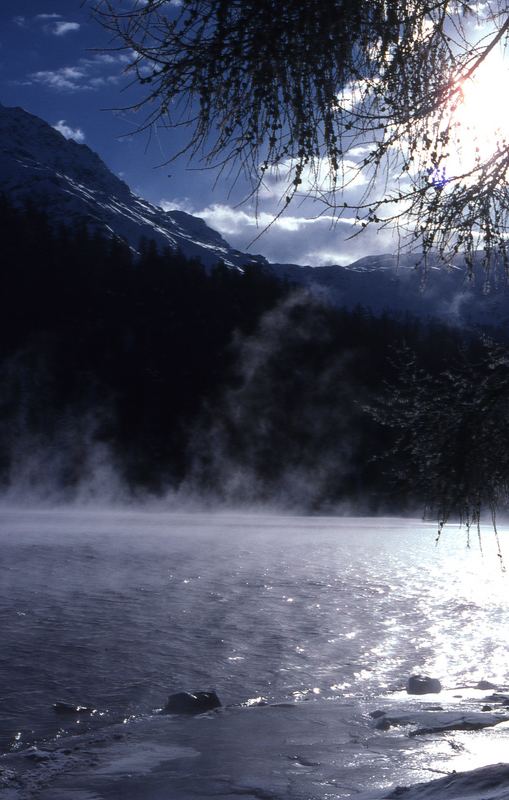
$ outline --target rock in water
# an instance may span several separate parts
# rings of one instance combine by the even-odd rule
[[[480,680],[477,684],[475,688],[479,689],[480,690],[492,690],[497,689],[497,686],[491,682],[486,680]]]
[[[407,686],[407,693],[418,695],[432,693],[439,693],[442,689],[440,681],[437,679],[422,675],[413,675],[408,679]]]
[[[164,711],[168,713],[191,714],[199,714],[221,707],[221,703],[215,691],[201,691],[193,693],[185,692],[181,692],[170,695],[166,705]]]

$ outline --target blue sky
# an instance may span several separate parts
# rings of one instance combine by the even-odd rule
[[[169,154],[185,143],[185,132],[152,131],[135,133],[144,117],[121,110],[135,103],[139,89],[128,85],[130,81],[125,74],[126,54],[107,49],[111,44],[108,33],[91,18],[88,2],[81,0],[3,0],[0,4],[0,102],[7,106],[20,106],[60,128],[63,133],[85,143],[98,153],[112,170],[123,178],[136,193],[165,208],[179,208],[202,217],[234,246],[243,251],[277,212],[280,189],[277,184],[266,188],[259,200],[258,228],[255,209],[248,204],[238,205],[247,187],[240,184],[232,188],[224,178],[215,184],[216,173],[191,168],[185,159],[164,167]],[[293,204],[285,215],[251,247],[250,252],[261,253],[273,261],[312,264],[348,263],[365,255],[391,251],[393,247],[389,234],[381,235],[370,229],[361,236],[349,241],[353,228],[346,220],[333,227],[330,216],[315,219],[319,209],[309,203]]]

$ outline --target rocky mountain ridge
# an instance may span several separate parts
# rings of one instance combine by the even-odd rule
[[[197,258],[209,267],[222,259],[231,266],[240,267],[248,261],[265,261],[244,254],[231,248],[219,233],[208,227],[204,221],[178,210],[167,212],[135,195],[126,183],[112,173],[96,153],[87,146],[68,139],[41,119],[19,108],[7,108],[0,105],[0,190],[14,203],[23,203],[28,199],[45,209],[52,221],[69,225],[84,222],[92,229],[96,229],[107,235],[117,236],[125,240],[136,250],[142,237],[153,239],[162,247],[179,248],[190,258]]]

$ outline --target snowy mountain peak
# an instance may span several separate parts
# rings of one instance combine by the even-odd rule
[[[253,258],[231,248],[221,235],[207,226],[205,222],[181,211],[165,211],[136,196],[123,181],[112,173],[97,154],[86,145],[65,137],[43,120],[19,108],[10,108],[0,105],[0,171],[2,191],[15,203],[22,203],[28,199],[41,205],[55,223],[73,224],[83,222],[109,236],[117,236],[128,242],[133,249],[137,248],[142,237],[153,239],[161,246],[180,250],[188,257],[198,259],[208,267],[222,260],[232,267],[241,267],[249,262],[266,263],[263,258]]]
[[[0,105],[0,153],[3,158],[10,159],[15,158],[20,166],[36,170],[41,169],[65,176],[78,184],[93,183],[96,191],[127,197],[130,193],[129,187],[111,172],[97,154],[86,145],[64,137],[60,132],[36,116],[29,113],[18,107],[8,108]]]

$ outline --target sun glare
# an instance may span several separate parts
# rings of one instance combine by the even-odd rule
[[[509,105],[506,100],[506,89],[509,77],[509,59],[501,52],[493,52],[478,69],[472,78],[464,80],[461,85],[461,100],[453,115],[455,139],[453,159],[458,161],[458,166],[464,169],[472,167],[478,158],[485,160],[509,139]]]

